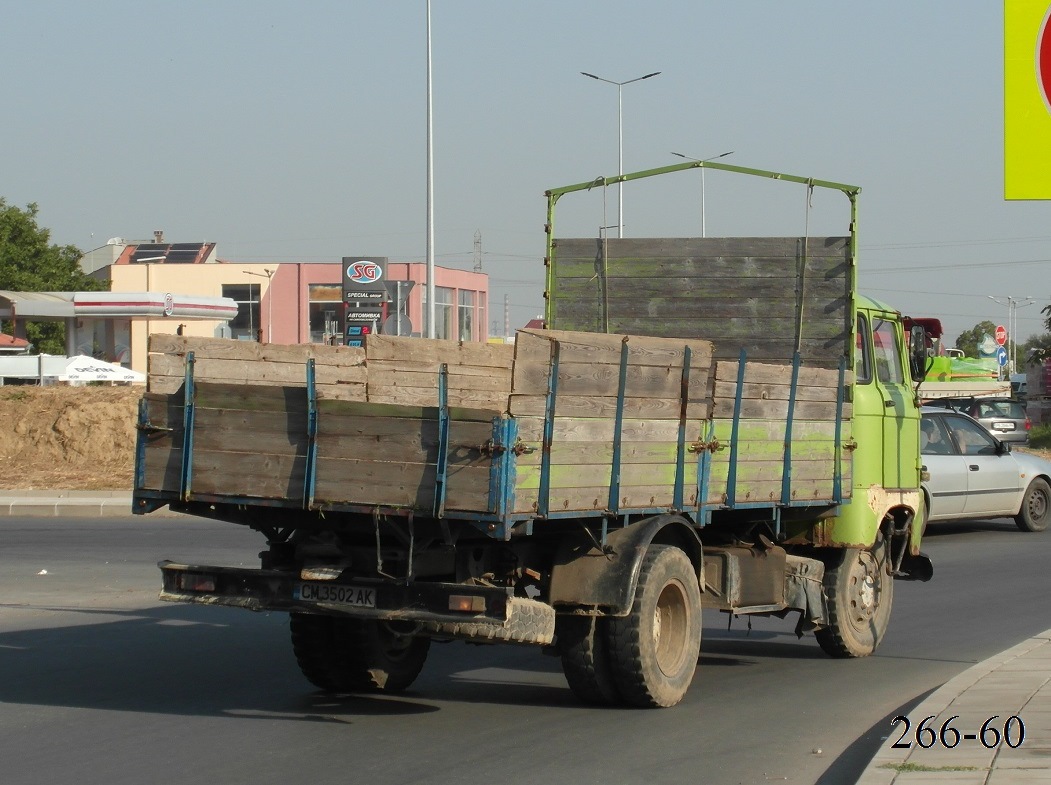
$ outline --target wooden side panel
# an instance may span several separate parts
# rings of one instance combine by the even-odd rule
[[[848,238],[844,237],[628,239],[619,238],[556,239],[552,262],[553,289],[547,293],[550,304],[550,326],[557,329],[714,339],[717,359],[733,359],[745,348],[750,359],[787,362],[798,345],[807,365],[837,366],[840,356],[849,356],[854,273]]]
[[[196,381],[261,386],[306,386],[306,362],[312,358],[315,363],[315,377],[319,397],[364,401],[366,396],[365,354],[363,349],[351,347],[334,347],[318,344],[282,345],[220,339],[154,334],[149,338],[148,388],[151,392],[170,394],[178,392],[183,386],[186,370],[186,357],[189,352],[194,352],[194,377]]]

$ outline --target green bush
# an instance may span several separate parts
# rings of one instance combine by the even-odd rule
[[[1051,425],[1040,425],[1032,428],[1030,432],[1029,445],[1034,448],[1051,449]]]

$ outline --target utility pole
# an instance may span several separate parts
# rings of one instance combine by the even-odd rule
[[[474,265],[473,270],[478,273],[482,272],[482,235],[480,230],[477,230],[474,236]]]

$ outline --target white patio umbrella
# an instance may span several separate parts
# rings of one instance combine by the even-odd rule
[[[126,382],[145,381],[145,377],[142,373],[114,364],[83,355],[71,357],[67,363],[64,376],[67,381],[93,381]]]

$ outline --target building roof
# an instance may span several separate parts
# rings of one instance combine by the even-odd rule
[[[128,244],[113,264],[119,265],[128,264],[157,264],[166,263],[193,264],[204,263],[214,259],[215,243],[198,242],[194,243],[153,243]]]
[[[30,345],[27,340],[2,333],[0,333],[0,353],[7,354],[11,354],[20,353],[28,351]]]

